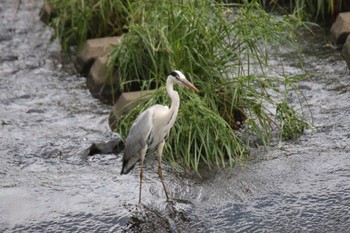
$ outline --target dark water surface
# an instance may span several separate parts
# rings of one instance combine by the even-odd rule
[[[111,133],[107,123],[111,108],[92,98],[85,86],[85,80],[73,72],[70,66],[62,66],[58,58],[56,45],[48,43],[51,33],[38,19],[38,10],[41,4],[36,1],[24,1],[16,14],[17,1],[0,0],[0,204],[0,232],[225,232],[350,232],[350,79],[346,65],[337,52],[331,48],[318,36],[311,37],[302,42],[305,67],[312,73],[300,85],[314,118],[315,130],[308,132],[296,142],[290,142],[268,150],[258,150],[253,160],[232,170],[224,169],[201,180],[174,174],[165,166],[164,177],[171,196],[175,198],[172,203],[166,203],[164,194],[156,173],[156,165],[148,163],[143,190],[143,206],[137,206],[139,182],[138,168],[126,176],[120,176],[120,156],[106,152],[92,156],[87,155],[93,143],[117,143],[119,137]],[[294,75],[301,71],[297,67],[287,65],[283,68]],[[288,63],[288,54],[280,57]]]

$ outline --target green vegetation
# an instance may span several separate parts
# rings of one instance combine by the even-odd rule
[[[165,156],[171,164],[178,164],[197,171],[201,163],[210,167],[232,165],[246,157],[252,144],[269,145],[274,134],[278,132],[281,139],[295,139],[308,126],[301,113],[289,107],[286,97],[290,91],[295,91],[294,85],[297,80],[275,71],[273,76],[267,72],[269,58],[278,53],[278,49],[281,44],[291,47],[296,46],[295,32],[301,24],[296,14],[276,18],[266,13],[257,0],[253,0],[249,3],[229,5],[210,0],[173,0],[142,1],[115,0],[48,0],[56,11],[50,23],[61,43],[67,49],[74,42],[78,49],[87,38],[117,35],[123,31],[120,44],[110,52],[109,69],[111,74],[116,72],[120,78],[120,89],[126,92],[136,88],[144,90],[159,87],[147,102],[138,106],[118,120],[115,130],[125,138],[133,122],[139,113],[155,103],[169,105],[169,101],[164,87],[167,76],[172,69],[179,69],[194,83],[201,92],[196,94],[185,89],[178,88],[181,99],[180,111],[164,152]]]
[[[340,10],[344,4],[345,2],[346,1],[338,0],[331,0],[327,1],[323,0],[295,0],[294,7],[295,10],[299,12],[304,12],[304,15],[309,15],[309,19],[311,17],[319,18],[328,15],[334,16],[336,12]]]
[[[155,1],[145,2],[147,1],[117,0],[46,0],[53,10],[49,24],[55,29],[54,38],[57,37],[64,50],[68,50],[71,45],[76,45],[78,50],[86,40],[90,38],[94,38],[119,35],[126,31],[125,27],[128,23],[130,16],[134,22],[139,22],[143,21],[143,14],[156,5]],[[346,9],[350,10],[350,5],[347,1],[339,0],[332,0],[328,1],[322,0],[276,0],[272,1],[258,0],[251,0],[249,4],[259,3],[266,7],[276,9],[280,6],[287,7],[290,12],[302,19],[318,18],[330,15],[335,16],[337,12],[342,9]],[[237,2],[247,2],[247,0],[237,0]],[[160,3],[159,10],[165,3]],[[198,0],[197,5],[202,5]],[[185,0],[184,5],[189,4]],[[148,25],[148,21],[143,23]],[[227,2],[224,0],[221,2]]]
[[[300,17],[307,20],[314,19],[324,19],[330,16],[334,16],[343,9],[349,10],[350,5],[347,1],[341,0],[283,0],[277,0],[271,1],[259,0],[260,4],[266,7],[282,7],[286,9],[286,7],[289,12],[293,12]]]
[[[109,36],[113,36],[122,34],[124,25],[126,22],[125,8],[122,0],[48,0],[49,5],[53,8],[52,18],[49,23],[50,26],[54,28],[55,32],[54,37],[58,38],[59,41],[65,51],[67,51],[71,45],[76,45],[78,50],[88,38],[95,38]]]
[[[277,119],[278,117],[280,128],[281,126],[281,137],[285,140],[289,140],[294,139],[300,136],[304,131],[304,129],[310,127],[305,119],[301,119],[297,112],[289,106],[287,102],[285,101],[281,103],[277,103],[276,114]]]
[[[178,88],[182,100],[178,118],[169,138],[165,153],[170,162],[197,170],[200,163],[210,166],[219,166],[232,165],[247,154],[251,142],[250,138],[257,138],[262,145],[269,145],[274,130],[279,131],[283,138],[290,139],[300,134],[307,125],[297,112],[288,106],[285,97],[293,85],[293,79],[285,78],[282,73],[275,76],[266,76],[265,71],[270,56],[274,54],[274,50],[280,43],[295,45],[295,28],[301,23],[294,18],[274,18],[268,15],[256,1],[237,6],[238,11],[233,13],[229,6],[207,0],[199,1],[175,1],[160,0],[131,6],[129,16],[128,33],[122,36],[121,42],[110,54],[110,70],[117,70],[121,81],[121,89],[128,92],[137,82],[142,89],[148,89],[151,83],[160,86],[164,86],[167,76],[172,69],[180,69],[197,87],[202,92],[198,95]],[[154,104],[169,104],[165,89],[162,87],[144,104],[138,106],[120,119],[115,130],[125,138],[133,122],[141,111]],[[283,82],[287,86],[282,93],[278,87]],[[278,109],[278,115],[272,113]],[[241,122],[241,127],[236,121]]]

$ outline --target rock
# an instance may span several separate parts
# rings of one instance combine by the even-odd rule
[[[122,143],[120,136],[116,134],[113,134],[104,141],[103,141],[92,143],[92,145],[90,146],[88,155],[90,156],[98,154],[107,154],[112,153],[119,154],[123,146]]]
[[[341,54],[342,56],[345,60],[349,68],[350,68],[350,37],[348,37],[341,51]]]
[[[27,111],[25,112],[30,114],[31,113],[45,113],[45,111],[41,109],[28,109],[30,110]]]
[[[344,44],[350,32],[350,12],[345,12],[343,13],[339,13],[337,17],[330,30],[330,39],[332,44],[336,46],[340,46]]]
[[[120,95],[121,93],[119,89],[119,80],[116,73],[113,77],[113,80],[109,80],[108,77],[107,67],[108,57],[98,57],[95,61],[90,70],[89,74],[87,78],[86,83],[92,95],[97,98],[106,103],[114,103]]]
[[[96,58],[103,56],[107,56],[108,53],[112,45],[117,45],[120,41],[120,37],[106,37],[104,38],[90,39],[86,41],[84,45],[79,53],[77,57],[77,62],[76,66],[77,70],[85,76],[88,74],[89,70],[93,63]]]
[[[115,162],[115,156],[107,156],[112,154],[117,155],[123,150],[124,146],[121,138],[119,134],[111,132],[111,133],[106,132],[105,137],[106,138],[96,141],[87,141],[81,145],[80,145],[78,149],[74,151],[74,156],[79,157],[90,160],[94,160],[96,159],[100,161],[113,159],[114,164]],[[50,148],[52,151],[52,147],[47,147]],[[44,155],[49,153],[46,152]]]
[[[116,127],[118,119],[124,114],[131,110],[134,106],[135,107],[138,103],[146,101],[151,95],[154,91],[155,90],[147,90],[143,91],[127,92],[122,93],[113,107],[113,111],[109,118],[109,124],[112,130]]]
[[[107,79],[107,64],[108,58],[106,57],[98,57],[95,61],[93,65],[90,70],[88,77],[93,79],[94,83],[96,83],[96,85],[103,85],[106,83]]]
[[[47,0],[45,1],[43,6],[40,10],[39,14],[40,20],[46,24],[48,24],[56,15],[56,14],[53,9],[49,2]]]
[[[17,55],[9,54],[1,54],[0,57],[0,63],[6,62],[10,62],[18,60],[18,56]],[[1,42],[1,38],[0,40]]]

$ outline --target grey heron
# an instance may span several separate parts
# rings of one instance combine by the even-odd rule
[[[179,84],[187,87],[197,92],[199,92],[195,86],[187,80],[183,73],[175,69],[167,78],[166,85],[166,89],[171,101],[171,105],[170,107],[157,104],[148,108],[139,115],[131,127],[125,142],[125,147],[123,157],[123,162],[121,174],[128,174],[134,167],[139,160],[140,162],[140,178],[139,201],[141,204],[141,196],[144,160],[146,156],[156,151],[157,149],[158,173],[168,202],[169,196],[164,184],[161,165],[163,149],[170,130],[174,124],[178,114],[180,99],[178,93],[173,88],[174,84]]]

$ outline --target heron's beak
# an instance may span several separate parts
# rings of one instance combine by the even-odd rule
[[[188,87],[188,88],[193,90],[194,91],[198,93],[199,91],[192,83],[187,80],[183,81],[181,81],[184,86]]]

